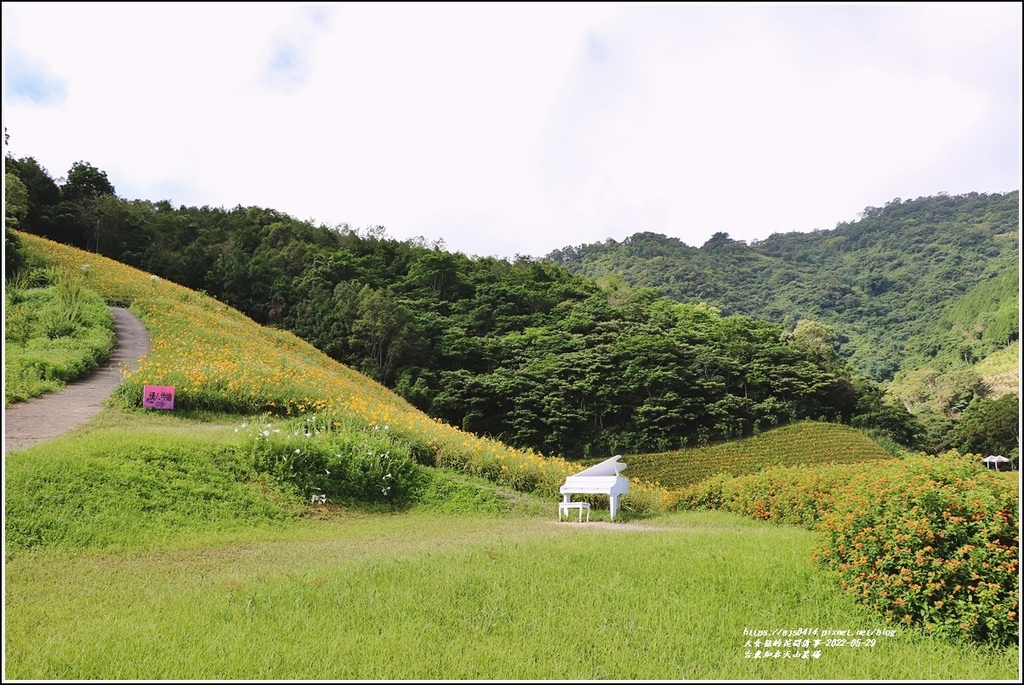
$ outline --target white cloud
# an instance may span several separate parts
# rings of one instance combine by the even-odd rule
[[[81,158],[106,171],[121,196],[212,206],[258,205],[331,225],[382,226],[395,238],[422,236],[470,254],[543,255],[557,248],[655,230],[698,246],[718,230],[749,241],[774,232],[832,227],[869,205],[941,192],[1003,192],[1020,188],[1020,7],[1009,3],[859,5],[549,4],[347,3],[306,6],[273,3],[227,4],[4,3],[5,117],[14,156],[33,156],[57,177]]]

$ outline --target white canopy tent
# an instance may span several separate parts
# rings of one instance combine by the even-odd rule
[[[1010,459],[1002,455],[990,455],[980,460],[988,465],[994,465],[995,470],[999,471],[999,463],[1003,463],[1011,461]]]

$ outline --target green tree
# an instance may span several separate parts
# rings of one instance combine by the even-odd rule
[[[391,379],[392,372],[396,369],[409,345],[409,341],[413,336],[412,331],[414,318],[408,308],[401,302],[383,291],[373,289],[368,284],[360,291],[355,320],[352,327],[353,337],[365,351],[365,359],[364,370],[373,378],[382,384],[387,385]]]
[[[62,200],[73,202],[79,202],[85,199],[106,195],[115,195],[115,190],[104,171],[100,170],[86,162],[80,161],[74,163],[69,171],[65,182],[61,189]]]
[[[963,453],[975,453],[984,455],[997,454],[1007,456],[1016,461],[1019,457],[1019,397],[1014,394],[1007,394],[997,399],[977,399],[969,405],[951,433],[951,441],[956,448]]]
[[[21,223],[28,214],[28,189],[17,175],[9,172],[5,174],[5,195],[4,199],[5,221],[5,227],[9,228],[18,229]]]
[[[16,175],[24,185],[28,194],[26,215],[19,224],[19,229],[31,233],[62,242],[69,242],[72,235],[72,228],[67,221],[62,222],[58,216],[58,207],[61,201],[60,189],[44,168],[32,157],[17,159],[7,156],[6,161],[6,172]]]

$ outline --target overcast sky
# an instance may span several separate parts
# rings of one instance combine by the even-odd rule
[[[423,238],[471,256],[543,256],[557,249],[651,230],[699,247],[718,231],[748,242],[779,232],[831,229],[897,197],[1019,190],[1021,174],[1021,3],[796,4],[610,3],[323,3],[3,3],[4,123],[13,157],[34,157],[57,180],[81,159],[106,172],[119,197],[215,207],[260,206],[325,225],[382,226],[393,239]]]

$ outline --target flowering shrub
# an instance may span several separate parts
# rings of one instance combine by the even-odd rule
[[[1004,645],[1016,644],[1019,634],[1019,484],[1015,477],[983,470],[976,455],[964,457],[953,451],[937,458],[924,456],[877,464],[874,468],[857,473],[834,500],[833,511],[823,518],[825,540],[814,557],[838,573],[843,587],[893,621],[960,639]]]
[[[680,491],[674,506],[681,509],[720,509],[767,521],[799,525],[823,532],[824,537],[812,558],[838,573],[841,586],[893,622],[917,626],[950,638],[1004,645],[1016,643],[1019,633],[1019,484],[1012,474],[999,474],[982,468],[976,455],[964,457],[952,451],[939,457],[917,456],[859,465],[819,465],[814,468],[770,468],[760,473],[736,478],[721,474]]]
[[[335,422],[314,415],[282,422],[267,413],[257,421],[243,423],[236,431],[245,431],[250,439],[247,448],[251,454],[253,466],[257,471],[269,474],[279,482],[292,487],[302,498],[321,504],[331,501],[386,502],[398,506],[408,501],[414,487],[416,466],[410,456],[408,445],[390,435],[386,430],[370,430],[347,427],[337,428]]]
[[[757,474],[736,478],[721,473],[698,484],[682,489],[673,507],[681,509],[717,509],[736,513],[758,519],[816,528],[823,514],[832,510],[837,490],[847,482],[853,473],[863,471],[864,467],[847,464],[826,465],[818,464],[812,468],[802,467],[771,467]]]

